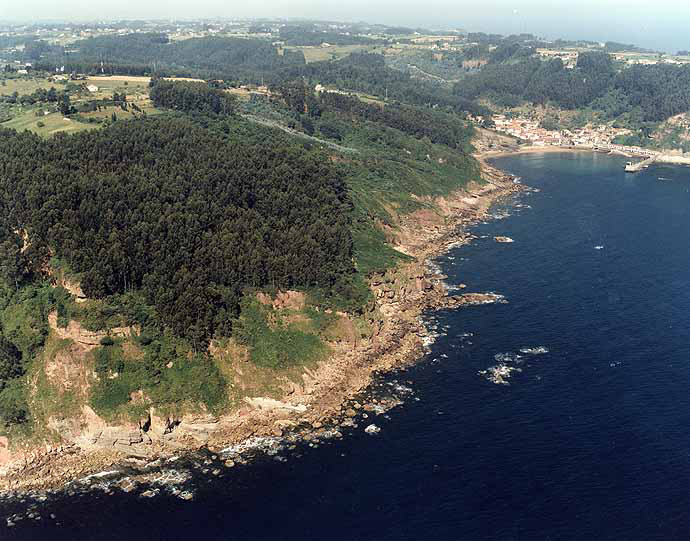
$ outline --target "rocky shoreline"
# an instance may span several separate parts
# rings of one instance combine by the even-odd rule
[[[514,178],[491,166],[478,155],[485,184],[474,185],[446,197],[433,200],[439,211],[433,215],[423,212],[400,217],[399,233],[393,241],[397,248],[415,259],[372,278],[371,285],[376,301],[369,316],[374,330],[370,337],[362,340],[353,348],[351,344],[344,345],[315,369],[305,369],[301,384],[286,383],[282,400],[248,396],[243,407],[219,419],[210,415],[176,419],[164,418],[151,414],[136,427],[105,427],[98,435],[99,444],[70,444],[37,448],[8,463],[0,472],[0,492],[17,494],[29,491],[59,489],[72,481],[114,469],[132,458],[165,459],[183,451],[205,450],[221,454],[258,438],[279,438],[288,441],[309,441],[342,436],[339,427],[347,427],[369,412],[383,412],[396,404],[375,399],[363,404],[355,400],[372,382],[376,375],[407,366],[422,357],[433,338],[420,318],[426,310],[501,302],[505,302],[501,296],[493,293],[468,293],[448,297],[441,273],[430,268],[429,261],[454,245],[469,243],[473,238],[466,229],[486,217],[489,207],[498,199],[520,191],[523,187]],[[127,477],[136,484],[138,475]],[[230,457],[225,467],[235,465]],[[147,475],[143,470],[140,475],[143,481]]]

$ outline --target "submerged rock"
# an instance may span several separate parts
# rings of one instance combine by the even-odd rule
[[[366,433],[371,435],[378,434],[381,430],[379,427],[374,424],[371,424],[364,429]]]
[[[502,364],[490,367],[487,370],[479,371],[478,374],[495,384],[504,385],[509,385],[508,379],[510,378],[513,372],[521,372],[521,369]]]

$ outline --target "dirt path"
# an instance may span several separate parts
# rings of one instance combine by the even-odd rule
[[[346,153],[359,153],[359,150],[352,148],[343,146],[312,136],[303,133],[292,129],[278,122],[247,114],[248,115],[241,115],[246,119],[264,126],[278,129],[293,136],[303,138],[328,147],[334,150]]]

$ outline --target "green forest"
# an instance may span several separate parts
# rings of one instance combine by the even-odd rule
[[[65,48],[43,55],[36,65],[37,69],[52,71],[58,66],[64,66],[68,72],[143,75],[159,74],[163,75],[196,76],[205,78],[243,76],[248,77],[264,71],[268,72],[288,66],[304,64],[304,54],[288,51],[280,54],[274,46],[264,40],[221,37],[194,38],[182,41],[170,41],[166,34],[142,33],[122,36],[100,36],[80,41],[77,51]]]
[[[612,43],[602,51],[581,54],[576,67],[568,70],[560,59],[542,61],[534,56],[536,39],[528,35],[506,38],[483,34],[472,35],[475,44],[448,55],[446,65],[479,59],[487,65],[467,68],[458,81],[416,79],[411,71],[393,68],[382,54],[353,53],[342,59],[306,63],[303,53],[262,39],[211,37],[172,41],[163,33],[92,37],[66,48],[32,39],[23,53],[35,60],[35,69],[53,73],[57,65],[78,73],[152,75],[150,86],[140,85],[138,102],[125,84],[92,98],[79,81],[3,95],[0,105],[7,108],[49,108],[67,124],[107,106],[118,110],[79,133],[43,138],[31,133],[0,129],[0,418],[3,425],[29,425],[35,413],[28,401],[27,381],[46,348],[60,348],[48,324],[48,314],[57,313],[58,325],[65,327],[72,320],[107,335],[93,354],[97,379],[89,403],[106,418],[130,406],[130,394],[142,388],[157,406],[188,401],[213,409],[224,407],[229,382],[209,355],[209,345],[232,337],[247,348],[255,366],[278,371],[327,353],[322,334],[334,309],[362,316],[371,302],[366,278],[408,258],[388,245],[386,232],[395,227],[397,215],[432,207],[429,201],[480,179],[478,162],[471,156],[474,131],[467,115],[491,115],[488,106],[509,107],[528,102],[575,110],[590,108],[611,119],[627,114],[649,124],[690,109],[690,67],[671,65],[620,67],[608,53],[619,47]],[[255,298],[258,291],[276,292],[281,288],[302,291],[308,299],[301,328],[279,319]],[[297,24],[282,27],[281,38],[289,46],[367,44],[367,38],[353,38]],[[88,302],[82,306],[53,280],[57,271],[79,283]],[[140,355],[133,361],[122,338],[108,334],[114,327],[135,325],[139,331],[132,339]],[[237,86],[265,83],[270,91],[261,93]],[[165,80],[172,75],[202,78],[210,82]]]
[[[222,114],[231,114],[235,109],[235,99],[227,93],[217,89],[212,88],[207,84],[203,82],[175,81],[169,81],[159,78],[153,78],[150,84],[150,97],[155,107],[178,110],[180,111]]]
[[[466,61],[482,60],[488,63],[481,69],[466,68],[464,77],[453,85],[413,78],[403,63],[389,62],[381,54],[353,53],[338,61],[323,61],[306,64],[302,51],[276,46],[260,38],[205,37],[176,41],[161,33],[138,33],[125,35],[94,37],[79,41],[76,47],[49,46],[46,42],[33,38],[25,39],[25,55],[30,53],[36,70],[50,71],[63,66],[66,71],[82,73],[179,76],[222,79],[233,84],[265,82],[276,86],[299,79],[392,99],[411,105],[439,107],[459,113],[467,112],[486,116],[490,111],[478,101],[485,99],[500,107],[511,107],[525,101],[537,104],[550,103],[566,109],[594,108],[608,114],[614,111],[639,111],[641,118],[648,122],[661,121],[690,108],[690,99],[685,89],[690,81],[690,66],[669,64],[621,66],[614,63],[610,54],[619,51],[639,51],[636,47],[609,42],[601,51],[581,53],[575,69],[568,69],[559,58],[544,61],[534,56],[538,40],[529,34],[505,37],[471,32],[466,38],[470,44],[457,51],[444,53],[444,61],[435,61],[430,51],[416,60],[432,68],[435,62],[449,69]],[[305,23],[281,26],[280,35],[283,44],[301,46],[369,44],[372,39],[335,32],[330,33]],[[554,44],[565,47],[594,45],[587,42],[558,42]]]
[[[59,325],[76,319],[91,330],[105,330],[124,325],[138,325],[142,332],[135,340],[143,355],[137,362],[128,357],[120,339],[108,339],[95,354],[98,382],[92,391],[91,405],[106,418],[129,406],[131,392],[143,388],[157,405],[186,400],[222,408],[227,383],[207,353],[209,341],[231,336],[248,347],[255,364],[275,370],[322,356],[327,349],[319,336],[324,327],[314,322],[308,329],[266,326],[267,313],[250,300],[257,290],[295,289],[307,292],[311,300],[307,320],[322,321],[324,308],[361,312],[370,300],[366,276],[406,258],[388,246],[380,224],[392,224],[391,207],[405,213],[423,207],[418,198],[446,194],[479,176],[476,162],[469,156],[472,127],[451,111],[398,103],[366,104],[354,97],[315,93],[299,79],[276,88],[273,99],[239,103],[227,93],[206,84],[153,78],[150,89],[154,105],[168,113],[112,122],[105,128],[44,139],[28,132],[0,131],[0,328],[0,417],[6,425],[31,421],[25,382],[37,357],[52,343],[46,315],[57,310]],[[50,269],[58,269],[80,283],[90,302],[85,306],[76,305],[64,289],[51,287]],[[317,139],[304,139],[244,119],[247,111],[275,119]],[[338,152],[313,142],[334,140],[345,146]],[[122,375],[116,381],[105,376],[114,371]],[[164,367],[174,360],[174,371]]]
[[[531,58],[516,62],[490,63],[477,73],[469,76],[455,85],[455,94],[469,100],[487,98],[498,105],[511,107],[526,101],[536,104],[552,103],[566,109],[577,109],[589,107],[608,113],[613,117],[623,113],[639,110],[644,121],[661,121],[679,113],[690,110],[690,95],[687,91],[690,81],[690,66],[665,64],[639,65],[623,68],[616,66],[608,52],[590,52],[580,54],[575,69],[567,69],[559,58],[547,61]]]
[[[43,255],[51,253],[67,262],[71,269],[82,276],[81,282],[86,296],[100,298],[140,289],[168,327],[201,345],[218,331],[229,332],[228,324],[235,315],[245,287],[321,287],[329,289],[354,270],[348,211],[350,205],[342,178],[327,164],[294,149],[247,145],[226,140],[183,120],[146,119],[116,123],[106,130],[44,140],[8,131],[0,133],[3,206],[13,210],[4,216],[2,241],[9,250],[2,257],[17,264],[4,270],[7,282],[20,282],[41,269]],[[32,250],[22,252],[17,231],[26,231]]]

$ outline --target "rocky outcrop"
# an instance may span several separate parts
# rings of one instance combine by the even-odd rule
[[[243,400],[252,407],[257,409],[269,411],[274,410],[279,410],[292,412],[303,413],[307,410],[307,406],[303,404],[294,405],[269,398],[260,397],[251,398],[247,397]]]
[[[43,354],[45,376],[49,384],[57,392],[61,394],[69,392],[80,400],[86,400],[93,375],[91,366],[86,357],[86,352],[91,349],[81,344],[70,343],[58,349],[53,354]]]
[[[384,314],[391,313],[399,309],[401,304],[406,305],[422,302],[426,305],[430,305],[443,296],[444,292],[442,282],[443,277],[429,271],[422,265],[410,265],[403,270],[394,270],[374,277],[372,283],[372,289],[377,301],[377,306]]]
[[[356,414],[357,408],[346,404],[348,399],[366,388],[372,380],[373,374],[411,364],[425,352],[430,338],[419,317],[425,309],[441,306],[450,308],[506,301],[495,293],[476,293],[447,297],[441,276],[427,268],[426,259],[443,251],[452,244],[466,242],[473,237],[458,230],[482,217],[494,199],[520,188],[511,181],[496,174],[488,186],[474,186],[472,193],[465,192],[437,201],[437,208],[423,216],[407,215],[398,219],[400,246],[416,260],[373,277],[371,285],[375,299],[359,317],[368,330],[353,342],[347,339],[335,344],[333,356],[315,367],[304,370],[301,380],[280,382],[285,395],[279,400],[256,396],[238,384],[234,389],[248,397],[242,406],[220,419],[205,413],[181,416],[165,415],[151,408],[143,418],[130,425],[110,426],[92,411],[83,410],[79,419],[52,420],[51,426],[67,444],[31,464],[13,458],[13,474],[0,479],[0,485],[7,487],[53,486],[75,476],[105,469],[109,462],[125,455],[154,456],[203,445],[215,450],[244,441],[253,436],[277,435],[306,426],[320,427],[334,419]],[[73,340],[85,352],[98,346],[105,333],[91,333],[75,323],[64,329],[57,327],[57,314],[51,314],[51,326],[56,336]],[[256,297],[279,310],[300,310],[305,304],[294,292],[284,292],[275,297]],[[241,374],[240,369],[251,378],[252,364],[239,361],[226,367]],[[110,334],[130,336],[132,329],[113,329]],[[210,348],[214,355],[222,353],[228,347]],[[338,314],[342,321],[348,315]]]
[[[175,426],[169,434],[163,438],[165,442],[180,443],[187,441],[192,441],[199,444],[208,442],[211,437],[219,428],[219,419],[211,415],[185,415]]]
[[[108,424],[88,406],[84,405],[80,416],[62,419],[50,418],[47,426],[63,441],[86,453],[102,450],[130,456],[143,457],[151,456],[161,452],[164,448],[177,449],[188,446],[191,441],[203,445],[219,427],[219,419],[209,414],[189,414],[182,417],[159,415],[153,407],[136,423],[120,424]]]
[[[70,294],[74,296],[76,303],[82,303],[88,301],[81,287],[80,283],[66,278],[63,276],[58,280],[56,285],[60,286],[67,290]]]
[[[506,303],[508,302],[503,295],[492,293],[467,293],[467,294],[445,297],[440,307],[449,308],[458,308],[462,306],[476,306],[489,304]]]
[[[50,327],[58,338],[71,340],[86,350],[92,350],[101,345],[101,340],[107,336],[121,337],[128,338],[132,336],[140,330],[133,327],[121,327],[113,328],[108,331],[90,331],[86,329],[77,321],[70,320],[66,327],[59,327],[57,312],[52,312],[48,317]]]
[[[9,442],[8,438],[4,436],[0,436],[0,467],[7,463],[12,457],[11,453],[9,449]]]
[[[274,298],[262,292],[257,293],[256,298],[261,303],[268,306],[272,306],[274,310],[287,310],[298,311],[304,308],[306,299],[304,292],[292,291],[280,291],[280,289]]]
[[[152,443],[151,438],[143,431],[138,427],[125,427],[115,426],[113,427],[107,427],[93,435],[91,442],[92,445],[98,447],[111,448],[131,455],[148,456],[149,452],[145,449],[140,449],[140,444],[148,445]]]

